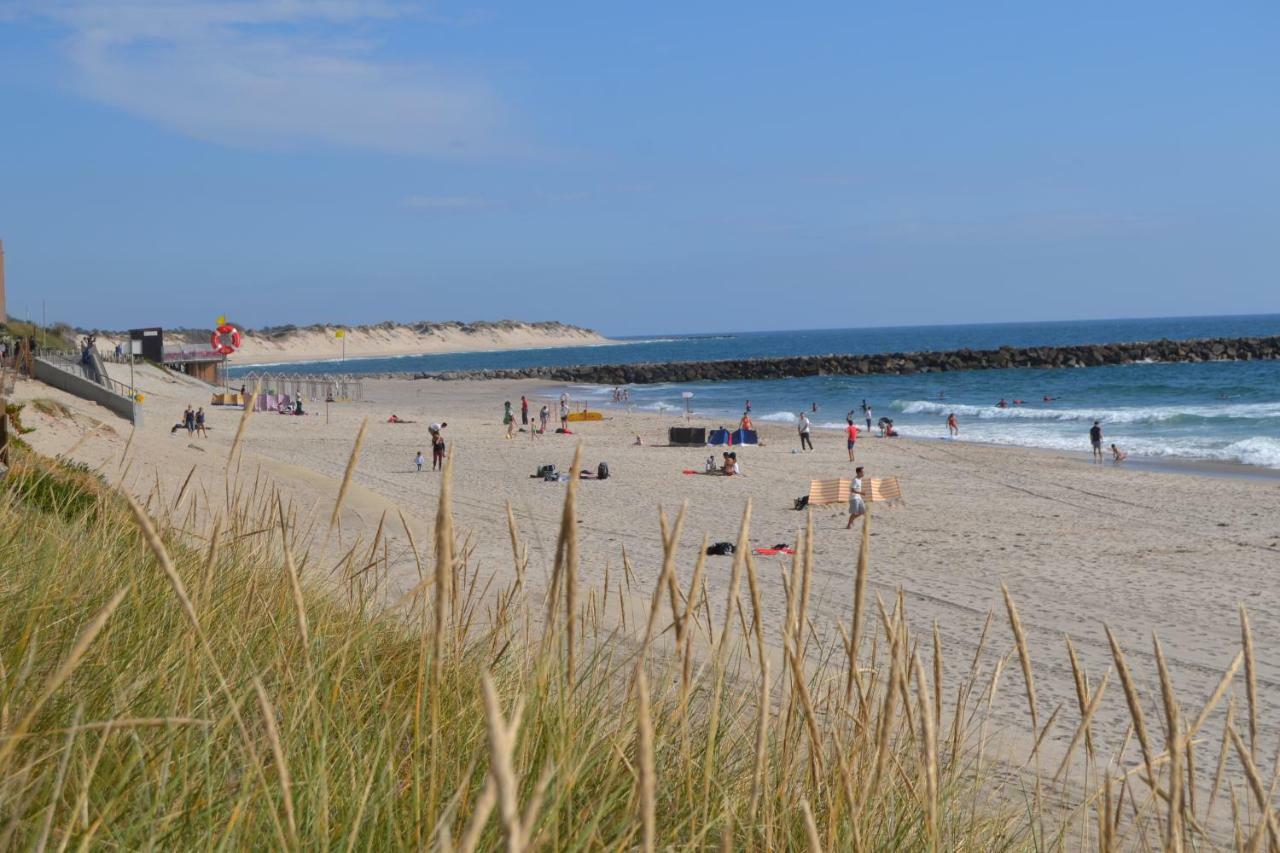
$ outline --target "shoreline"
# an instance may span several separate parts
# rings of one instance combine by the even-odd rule
[[[1223,478],[1280,482],[1280,469],[1246,463],[1197,457],[1156,457],[1130,453],[1127,459],[1117,467],[1107,455],[1101,465],[1166,474],[1186,474]],[[955,442],[963,445],[1031,452],[1056,459],[1093,464],[1087,448],[1078,452],[1054,448],[938,436],[902,435],[897,440],[919,445],[934,446],[936,442]],[[596,403],[598,410],[634,416],[662,419],[669,427],[684,417],[670,417],[659,411],[624,411],[615,403],[603,401]],[[735,422],[732,413],[692,412],[691,426],[699,418],[728,425]],[[815,423],[812,428],[815,433],[840,436],[843,429],[832,426],[821,426]],[[794,429],[794,425],[773,421],[756,422],[757,432],[763,426]],[[868,439],[880,441],[880,437],[869,434],[858,421],[859,445]],[[569,385],[547,383],[557,391],[570,389]],[[547,398],[553,401],[558,393]]]

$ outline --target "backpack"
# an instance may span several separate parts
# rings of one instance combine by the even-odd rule
[[[599,463],[597,470],[597,480],[605,480],[609,478],[610,474],[608,463],[603,461]]]
[[[707,547],[706,554],[712,556],[725,556],[734,554],[735,550],[735,546],[731,543],[727,542],[718,542]]]
[[[809,499],[808,495],[804,495],[794,499],[794,509],[798,511],[805,509],[808,505]]]
[[[537,472],[534,477],[546,479],[554,476],[556,472],[554,464],[543,464],[538,467]]]

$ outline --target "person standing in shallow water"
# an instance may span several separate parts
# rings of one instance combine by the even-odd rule
[[[949,435],[952,437],[958,436],[959,431],[956,416],[954,411],[947,416],[947,427]]]
[[[1101,462],[1103,459],[1102,442],[1103,438],[1102,430],[1099,421],[1095,420],[1089,432],[1092,449],[1092,456],[1094,460]]]

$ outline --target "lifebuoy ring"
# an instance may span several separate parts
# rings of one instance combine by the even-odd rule
[[[236,351],[241,345],[241,334],[235,326],[224,323],[216,328],[211,336],[211,345],[216,351],[225,356],[230,355]]]

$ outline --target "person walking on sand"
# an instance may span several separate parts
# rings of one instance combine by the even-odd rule
[[[189,435],[195,431],[195,417],[194,410],[188,405],[184,411],[183,424]]]
[[[419,450],[416,455],[414,460],[416,467],[416,471],[420,473],[422,470],[425,462],[425,458],[421,450]]]
[[[849,461],[853,463],[854,459],[856,442],[858,433],[858,429],[851,419],[847,421],[846,431],[847,437],[847,446]]]
[[[864,468],[860,466],[855,469],[855,477],[852,482],[849,503],[849,516],[846,529],[852,528],[855,520],[866,513],[866,507],[863,495],[863,486]]]
[[[1092,458],[1097,461],[1101,462],[1103,458],[1102,443],[1103,439],[1103,435],[1099,420],[1095,420],[1091,428],[1089,433],[1092,450]]]
[[[569,408],[567,400],[567,394],[561,398],[560,405],[559,415],[561,426],[561,432],[567,432],[568,428],[568,424]]]
[[[958,436],[959,431],[956,416],[954,412],[950,412],[946,421],[949,436],[954,437]]]
[[[539,414],[540,426],[538,431],[544,435],[549,422],[550,412],[548,404],[544,404],[541,408]]]
[[[872,428],[872,408],[869,406],[864,406],[864,411],[866,427],[867,431],[870,432]]]
[[[523,426],[529,426],[529,405],[526,395],[521,395],[521,420]]]
[[[199,407],[194,416],[195,430],[198,434],[207,439],[207,432],[205,424],[205,414],[202,407]]]
[[[811,424],[806,414],[802,410],[799,414],[798,429],[802,451],[806,450],[813,451],[813,446],[811,440]]]

